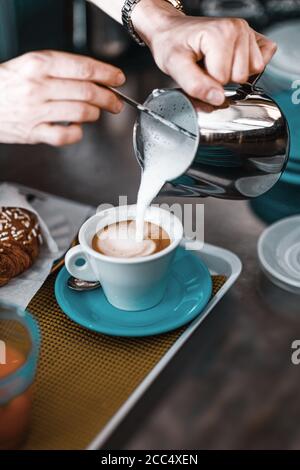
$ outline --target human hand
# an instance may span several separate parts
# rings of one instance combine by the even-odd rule
[[[82,123],[95,121],[99,118],[101,109],[114,113],[120,112],[123,105],[120,99],[104,86],[119,86],[125,82],[125,76],[121,70],[108,64],[86,57],[62,52],[50,51],[30,52],[0,65],[0,142],[7,143],[26,143],[30,144],[43,143],[58,146],[75,143],[82,138]],[[70,125],[62,125],[63,122],[70,122]]]
[[[161,0],[141,0],[133,10],[132,21],[137,32],[151,49],[154,59],[161,70],[169,75],[190,95],[213,105],[221,105],[225,100],[223,85],[230,82],[245,83],[251,75],[261,73],[272,57],[276,50],[275,43],[252,29],[245,20],[236,18],[221,18],[189,17],[178,11],[169,4]],[[199,61],[203,61],[204,67],[199,65]]]

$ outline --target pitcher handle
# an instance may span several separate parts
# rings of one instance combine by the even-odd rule
[[[241,85],[240,86],[237,91],[237,93],[238,93],[244,97],[248,96],[250,94],[254,91],[256,90],[256,85],[264,73],[265,72],[265,68],[261,73],[253,75],[249,77],[247,82]]]

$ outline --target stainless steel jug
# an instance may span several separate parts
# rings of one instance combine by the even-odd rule
[[[180,89],[168,89],[154,90],[145,102],[146,106],[193,133],[197,136],[190,165],[184,174],[166,184],[162,191],[165,195],[190,197],[201,196],[210,196],[228,199],[249,199],[262,195],[274,186],[279,179],[287,163],[289,151],[289,131],[286,119],[277,104],[255,85],[260,76],[256,76],[247,83],[234,89],[225,89],[226,101],[221,107],[214,107],[186,96]],[[140,114],[134,126],[134,145],[137,158],[143,168],[143,126],[147,125],[147,121],[143,122],[144,117]],[[179,110],[189,108],[190,119],[184,119]]]

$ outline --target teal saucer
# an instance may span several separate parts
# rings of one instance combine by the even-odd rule
[[[55,295],[60,308],[70,319],[84,327],[96,332],[114,336],[139,337],[161,334],[175,329],[188,323],[201,313],[211,297],[212,291],[212,282],[210,274],[205,264],[194,254],[180,247],[177,252],[169,274],[169,280],[166,293],[161,303],[150,309],[136,312],[120,310],[112,306],[107,300],[101,289],[87,292],[74,292],[67,287],[67,282],[69,275],[65,267],[61,269],[56,279],[55,286]]]

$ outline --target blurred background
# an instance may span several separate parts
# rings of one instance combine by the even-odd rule
[[[300,37],[300,0],[183,0],[186,11],[193,15],[245,17],[259,32],[267,31],[275,40],[281,36],[280,51],[275,62],[267,70],[262,85],[283,108],[290,125],[292,146],[290,163],[282,179],[270,193],[251,203],[205,199],[205,240],[232,250],[242,258],[244,269],[238,284],[196,333],[170,367],[164,383],[151,390],[143,401],[148,403],[148,417],[139,408],[131,424],[130,433],[122,427],[110,445],[137,448],[300,448],[298,425],[300,409],[298,396],[299,372],[290,362],[290,345],[295,338],[300,337],[299,298],[270,286],[260,272],[256,252],[257,239],[266,224],[288,215],[300,213],[300,105],[291,105],[292,82],[300,77]],[[89,204],[118,203],[118,195],[127,195],[130,203],[135,202],[141,173],[132,149],[132,129],[136,113],[127,106],[119,116],[112,116],[104,113],[99,122],[86,126],[83,141],[74,146],[58,149],[46,146],[0,145],[0,180],[15,182]],[[135,45],[123,28],[84,0],[0,0],[0,60],[4,61],[30,50],[50,48],[87,54],[122,67],[127,75],[126,93],[143,102],[153,89],[172,84],[170,80],[157,69],[148,50]]]
[[[97,8],[83,0],[0,0],[1,31],[0,58],[4,60],[29,50],[49,48],[87,52],[99,58],[113,60],[132,61],[132,54],[144,56],[140,48],[136,47],[122,27],[109,18]],[[192,15],[244,17],[255,29],[261,30],[275,23],[291,18],[300,17],[300,0],[183,0],[186,12]]]
[[[1,31],[0,56],[2,61],[29,50],[49,48],[86,52],[98,58],[128,62],[133,61],[133,56],[144,56],[145,51],[135,46],[121,26],[109,18],[97,8],[84,0],[0,0]],[[275,23],[290,19],[300,18],[300,0],[184,0],[183,2],[186,12],[191,15],[244,17],[255,29],[261,30]]]

